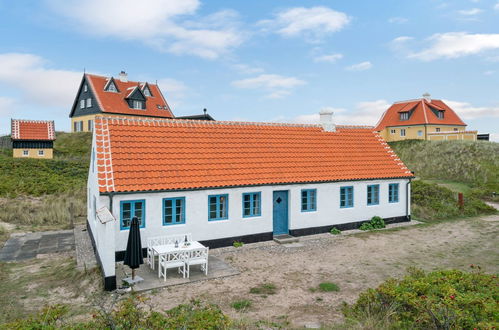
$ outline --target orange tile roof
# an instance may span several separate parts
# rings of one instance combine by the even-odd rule
[[[126,99],[129,95],[137,86],[142,90],[145,84],[140,82],[132,81],[122,82],[119,78],[113,79],[118,91],[117,93],[103,90],[110,79],[111,78],[92,74],[84,74],[95,96],[100,107],[104,113],[114,113],[127,115],[146,116],[153,117],[170,118],[174,117],[168,104],[162,94],[158,86],[154,84],[147,83],[151,92],[151,96],[146,97],[146,109],[131,109],[126,101]]]
[[[376,126],[376,131],[380,131],[387,127],[430,124],[443,125],[450,125],[467,126],[453,110],[442,101],[440,100],[432,100],[429,102],[424,99],[419,100],[414,100],[394,103],[389,109],[384,112],[380,120]],[[439,119],[429,107],[444,111],[444,119]],[[408,120],[400,120],[400,113],[410,111],[414,110]]]
[[[190,120],[151,120],[108,118],[98,116],[95,121],[96,151],[100,192],[114,192],[194,189],[258,185],[340,181],[382,178],[409,178],[413,176],[377,132],[367,128],[337,126],[337,132],[326,132],[318,125],[202,121]]]
[[[15,119],[11,119],[11,140],[42,140],[51,141],[55,140],[55,128],[54,121],[25,120]]]

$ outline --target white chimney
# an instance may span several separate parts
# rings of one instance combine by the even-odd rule
[[[127,74],[125,71],[121,71],[119,74],[119,80],[122,82],[128,82],[127,75]]]
[[[421,96],[429,103],[431,103],[431,95],[427,92],[428,93],[425,93]]]
[[[336,126],[333,121],[333,112],[331,109],[325,108],[320,111],[320,124],[321,124],[324,131],[329,132],[335,132],[336,130]]]

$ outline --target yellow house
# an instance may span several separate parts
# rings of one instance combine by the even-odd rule
[[[466,131],[466,125],[452,109],[441,100],[432,100],[429,94],[424,94],[422,99],[397,102],[384,112],[375,129],[387,142],[412,139],[435,140],[477,140],[477,131]]]
[[[152,84],[145,82],[129,81],[126,73],[122,71],[118,78],[108,77],[90,74],[84,74],[81,82],[73,105],[70,114],[72,132],[88,132],[93,130],[93,124],[96,115],[104,114],[108,117],[117,116],[121,118],[127,117],[136,118],[172,118],[174,117],[170,109],[157,84]]]
[[[53,158],[53,142],[56,138],[55,133],[55,126],[53,121],[24,120],[12,119],[11,122],[11,137],[13,149],[13,158],[28,158],[51,159]]]

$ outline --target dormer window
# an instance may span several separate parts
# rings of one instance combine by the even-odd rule
[[[409,118],[409,113],[407,112],[401,112],[400,115],[400,120],[408,120]]]
[[[87,92],[88,91],[88,87],[87,84],[84,84],[84,92]]]
[[[132,105],[133,109],[143,109],[143,101],[137,100],[133,100]]]
[[[117,89],[114,83],[112,82],[108,85],[107,90],[108,91],[113,92],[117,92]]]
[[[438,111],[437,117],[440,119],[444,119],[444,111]]]
[[[147,97],[151,97],[152,95],[148,86],[146,85],[143,90],[144,95]]]

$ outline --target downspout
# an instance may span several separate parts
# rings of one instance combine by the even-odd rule
[[[111,213],[112,215],[113,213],[113,200],[114,192],[110,192],[109,195],[109,210]]]
[[[409,213],[409,200],[410,196],[409,195],[409,187],[411,183],[412,178],[409,178],[408,182],[406,184],[406,218],[409,222],[411,219],[411,215]]]

